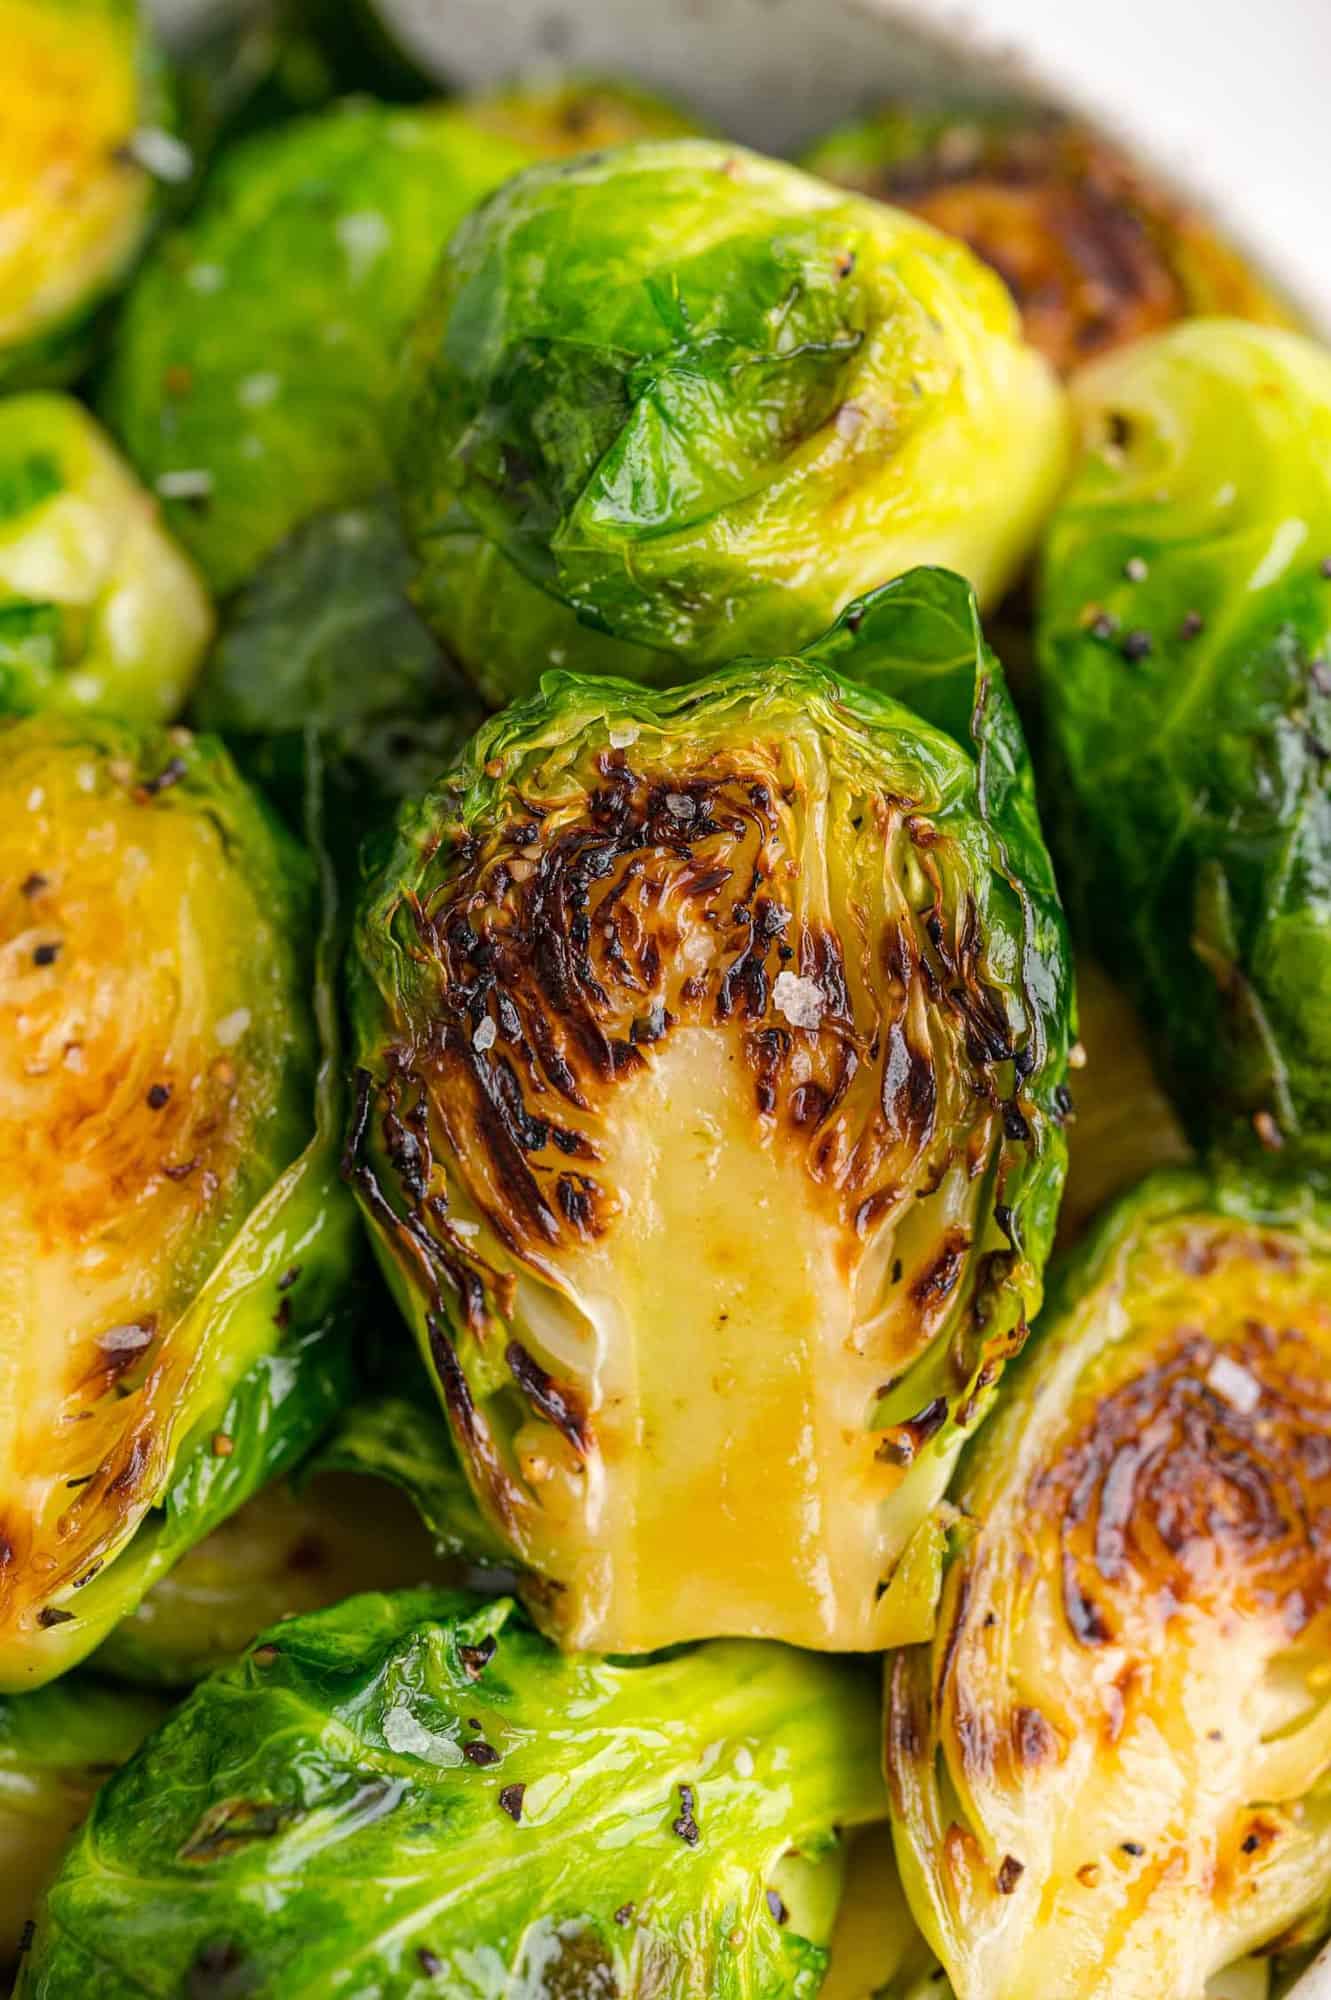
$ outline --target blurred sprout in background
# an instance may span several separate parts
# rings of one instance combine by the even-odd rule
[[[163,194],[190,177],[191,152],[174,132],[173,94],[145,15],[133,0],[0,0],[0,48],[4,62],[4,119],[0,131],[0,390],[71,382],[96,351],[102,308],[112,299],[138,260],[161,209]]]
[[[0,398],[0,711],[23,713],[48,709],[109,714],[142,724],[167,723],[180,713],[213,633],[212,605],[192,564],[161,525],[158,509],[83,406],[64,394],[36,393]]]
[[[967,242],[1003,278],[1022,312],[1027,336],[1064,375],[1102,353],[1131,343],[1182,318],[1223,313],[1261,322],[1290,323],[1289,310],[1207,220],[1099,133],[1062,115],[1022,103],[957,108],[892,105],[819,141],[803,158],[808,171],[891,204],[907,208]]]

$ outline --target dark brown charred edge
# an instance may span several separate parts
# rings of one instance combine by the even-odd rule
[[[912,1418],[888,1428],[876,1449],[875,1455],[879,1461],[906,1467],[913,1463],[920,1450],[942,1429],[948,1418],[947,1398],[939,1395],[926,1405]]]
[[[921,1306],[936,1305],[950,1296],[964,1270],[966,1257],[971,1245],[971,1235],[968,1229],[957,1228],[949,1232],[932,1261],[911,1286],[911,1297]]]
[[[1049,1721],[1039,1709],[1031,1706],[1018,1706],[1012,1713],[1012,1737],[1014,1750],[1020,1764],[1027,1768],[1036,1768],[1055,1757],[1058,1749],[1057,1737]]]
[[[516,1384],[533,1407],[559,1432],[582,1459],[589,1458],[593,1444],[590,1422],[573,1392],[565,1385],[556,1382],[517,1340],[510,1340],[505,1352],[505,1358]]]
[[[919,1646],[900,1650],[890,1661],[887,1685],[886,1716],[886,1772],[895,1818],[908,1824],[906,1773],[919,1773],[932,1746],[927,1701],[927,1647]]]
[[[937,1661],[933,1690],[934,1718],[940,1718],[945,1704],[952,1698],[960,1708],[962,1699],[955,1693],[954,1682],[958,1654],[968,1614],[973,1588],[973,1577],[968,1568],[960,1575],[951,1609],[946,1637],[940,1650],[935,1637]]]

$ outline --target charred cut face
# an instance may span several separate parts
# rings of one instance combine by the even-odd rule
[[[887,754],[792,707],[751,727],[726,703],[687,728],[597,726],[505,765],[493,805],[466,826],[444,822],[423,839],[419,880],[380,906],[400,973],[392,1031],[365,1086],[359,1135],[361,1186],[407,1285],[424,1297],[426,1342],[483,1499],[531,1564],[560,1586],[555,1613],[577,1644],[648,1647],[711,1630],[754,1630],[818,1644],[872,1645],[878,1593],[902,1547],[893,1503],[930,1438],[971,1419],[1025,1324],[1010,1281],[1017,1254],[1001,1227],[1007,1186],[1040,1121],[1022,1094],[1026,1020],[995,916],[1008,893],[949,793],[962,772]],[[777,1498],[761,1469],[776,1464],[787,1489]]]
[[[951,1576],[934,1657],[905,1655],[894,1675],[890,1763],[957,1989],[1017,1997],[1034,1989],[1059,1996],[1194,1996],[1218,1966],[1285,1933],[1315,1901],[1331,1852],[1331,1814],[1321,1784],[1331,1756],[1324,1664],[1331,1623],[1331,1568],[1324,1543],[1331,1514],[1331,1306],[1326,1249],[1293,1231],[1228,1220],[1203,1208],[1172,1214],[1119,1243],[1101,1280],[1048,1334],[1025,1396],[1004,1415],[961,1502],[981,1522],[977,1539]]]
[[[61,1601],[90,1578],[155,1494],[168,1464],[174,1404],[199,1357],[179,1320],[262,1181],[294,1146],[281,1078],[287,1060],[298,1087],[308,1056],[289,1019],[294,975],[263,908],[233,860],[226,821],[200,804],[201,754],[185,732],[143,743],[127,731],[84,732],[34,721],[0,733],[0,1298],[0,1669],[38,1633],[68,1618]]]
[[[1022,313],[1027,337],[1065,375],[1084,362],[1200,311],[1267,319],[1273,306],[1235,255],[1178,201],[1144,179],[1138,168],[1096,134],[1068,122],[954,121],[921,129],[905,117],[888,117],[880,125],[829,142],[813,163],[818,170],[889,203],[910,209],[967,244],[1003,278]]]

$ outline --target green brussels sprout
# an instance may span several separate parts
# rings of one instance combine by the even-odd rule
[[[1185,1170],[1154,1174],[1120,1201],[1064,1268],[1027,1358],[952,1492],[961,1519],[933,1643],[903,1651],[890,1668],[888,1763],[902,1876],[915,1913],[961,2000],[1194,2000],[1215,1970],[1290,1933],[1323,1900],[1331,1870],[1331,1712],[1325,1668],[1331,1621],[1324,1538],[1331,1488],[1331,1217],[1304,1198],[1288,1212],[1264,1206],[1249,1192]]]
[[[258,1632],[281,1619],[322,1609],[358,1592],[452,1581],[415,1506],[395,1485],[345,1474],[323,1472],[298,1489],[284,1481],[255,1497],[195,1546],[150,1591],[100,1648],[93,1663],[100,1671],[150,1687],[187,1687],[240,1655]]]
[[[323,784],[325,837],[345,880],[352,872],[362,834],[405,796],[422,791],[453,759],[483,714],[475,696],[447,661],[406,594],[414,569],[390,494],[321,515],[305,523],[264,562],[229,605],[222,634],[196,689],[191,714],[197,723],[222,735],[246,773],[276,799],[292,825],[304,830],[312,748]]]
[[[0,1967],[10,1966],[23,1944],[25,1931],[72,1831],[83,1821],[95,1793],[109,1772],[128,1758],[166,1713],[166,1702],[148,1695],[106,1685],[85,1674],[25,1695],[0,1698]]]
[[[134,0],[0,0],[0,44],[5,66],[4,144],[0,151],[0,390],[68,382],[80,372],[93,352],[100,311],[123,283],[143,248],[159,210],[159,187],[188,177],[193,162],[174,133],[170,88],[146,18]]]
[[[1079,1235],[1113,1196],[1136,1182],[1154,1167],[1187,1164],[1192,1157],[1174,1107],[1152,1070],[1143,1026],[1130,1002],[1093,961],[1081,956],[1077,964],[1077,995],[1080,1050],[1073,1056],[1075,1115],[1068,1128],[1068,1172],[1058,1219],[1058,1242],[1064,1245]]]
[[[530,690],[545,667],[569,665],[667,684],[746,652],[778,654],[811,640],[852,597],[925,560],[952,565],[993,598],[1024,560],[1065,470],[1065,405],[1047,364],[1020,340],[1016,311],[998,281],[965,248],[914,219],[832,190],[791,168],[704,139],[652,142],[529,171],[511,182],[458,228],[417,323],[393,423],[407,530],[423,560],[420,602],[448,647],[493,698]]]
[[[1073,387],[1085,445],[1081,465],[1048,532],[1038,610],[1040,694],[1048,734],[1050,792],[1074,914],[1111,974],[1124,983],[1158,1033],[1163,1068],[1193,1134],[1268,1160],[1282,1146],[1289,1167],[1325,1172],[1331,1161],[1331,894],[1326,772],[1331,745],[1331,355],[1299,336],[1227,321],[1192,321],[1094,366]]]
[[[241,1661],[204,1684],[100,1795],[53,1888],[18,1990],[30,2000],[229,1993],[315,2000],[340,1989],[408,2000],[514,1993],[669,2000],[707,1993],[743,2000],[812,2000],[820,1979],[842,1871],[836,1831],[883,1816],[877,1687],[858,1667],[750,1642],[717,1642],[639,1664],[562,1656],[523,1623],[512,1604],[439,1591],[367,1596],[272,1628]]]
[[[1020,308],[1027,337],[1062,374],[1183,318],[1221,313],[1264,323],[1293,324],[1291,311],[1210,223],[1090,126],[1027,103],[999,102],[980,107],[891,105],[820,140],[803,159],[807,170],[860,193],[908,209],[963,240],[1003,278]]]
[[[315,1011],[330,1012],[326,990],[310,1002],[314,885],[310,862],[241,783],[220,745],[184,732],[138,733],[116,723],[48,716],[0,724],[0,1211],[0,1382],[0,1689],[21,1690],[56,1676],[90,1651],[172,1563],[255,1490],[308,1452],[349,1393],[347,1282],[358,1237],[354,1208],[338,1180],[334,1126],[340,1115],[330,1056],[320,1063]]]
[[[0,712],[28,712],[44,709],[109,712],[146,725],[168,721],[180,711],[213,632],[212,607],[193,566],[161,526],[157,508],[81,404],[59,393],[0,398]]]
[[[630,1652],[728,1631],[838,1649],[876,1648],[929,1630],[942,1533],[936,1509],[955,1459],[1037,1309],[1061,1178],[1070,971],[1019,729],[963,581],[925,570],[875,593],[802,658],[742,663],[681,691],[565,674],[482,729],[453,773],[404,813],[356,921],[351,998],[359,1093],[347,1161],[386,1267],[437,1386],[480,1506],[532,1584],[536,1615],[567,1644]]]
[[[315,512],[368,498],[388,476],[381,418],[400,343],[445,238],[470,205],[528,159],[524,151],[476,130],[462,107],[411,109],[352,100],[240,142],[220,157],[193,219],[161,242],[129,298],[103,399],[104,414],[162,500],[167,519],[219,593],[231,591],[298,523]]]
[[[553,159],[625,145],[640,140],[696,136],[700,129],[695,119],[669,101],[634,84],[614,79],[573,75],[527,82],[474,97],[466,104],[471,120],[478,128],[524,148],[531,159]]]

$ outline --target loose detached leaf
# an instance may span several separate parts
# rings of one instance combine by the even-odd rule
[[[820,1980],[842,1872],[834,1833],[883,1815],[875,1677],[855,1667],[751,1643],[715,1643],[637,1665],[561,1654],[531,1631],[508,1599],[487,1604],[456,1592],[354,1597],[334,1610],[276,1625],[234,1666],[205,1683],[102,1796],[55,1883],[19,1988],[26,2000],[245,1995],[317,2000],[343,1990],[394,2000],[463,2000],[517,1993],[652,2000],[812,2000]]]

